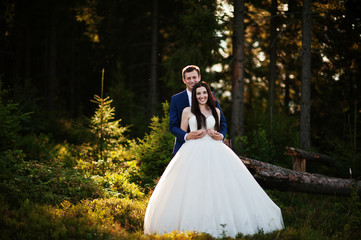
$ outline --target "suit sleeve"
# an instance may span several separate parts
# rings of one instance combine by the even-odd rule
[[[184,142],[184,137],[186,133],[186,132],[181,129],[180,128],[180,122],[181,116],[177,116],[179,115],[179,110],[176,104],[176,100],[174,96],[171,99],[170,105],[169,122],[169,129],[172,134],[178,139],[178,141]]]
[[[216,100],[216,107],[219,108],[220,112],[220,132],[223,136],[225,139],[227,132],[227,125],[226,121],[225,116],[224,116],[217,99],[215,96]],[[215,97],[214,93],[213,94]]]

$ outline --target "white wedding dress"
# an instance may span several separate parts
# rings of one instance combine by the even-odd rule
[[[151,197],[145,214],[144,229],[145,234],[161,234],[176,231],[186,232],[193,231],[209,233],[214,237],[220,237],[224,235],[234,237],[239,233],[246,235],[252,235],[261,231],[267,233],[284,228],[281,209],[273,202],[259,185],[242,162],[232,150],[221,141],[216,141],[207,135],[200,139],[187,141],[180,149],[170,162],[159,181]],[[194,114],[189,120],[190,131],[196,130],[197,123]],[[216,125],[213,115],[206,118],[207,128],[212,128]]]

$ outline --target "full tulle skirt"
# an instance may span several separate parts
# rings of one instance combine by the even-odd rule
[[[144,223],[144,233],[149,234],[161,234],[176,231],[186,232],[193,231],[208,233],[215,237],[220,237],[224,235],[234,237],[239,233],[246,235],[252,235],[261,231],[267,233],[284,228],[281,209],[274,203],[256,181],[242,162],[234,152],[222,142],[209,138],[187,141],[172,159],[159,181],[151,197],[146,211]]]

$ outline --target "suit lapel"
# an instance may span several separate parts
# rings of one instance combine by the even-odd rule
[[[183,90],[182,102],[183,102],[185,107],[183,108],[191,106],[189,105],[189,101],[188,96],[186,89],[184,92]]]
[[[185,89],[180,95],[178,99],[178,116],[179,120],[178,118],[179,123],[181,122],[181,118],[183,109],[190,106],[189,105],[188,95]]]

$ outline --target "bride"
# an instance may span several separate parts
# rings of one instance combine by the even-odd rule
[[[238,233],[245,235],[252,235],[261,231],[266,233],[282,229],[284,225],[280,208],[273,202],[259,185],[245,166],[235,153],[221,141],[223,136],[219,134],[220,111],[215,106],[213,96],[209,87],[205,82],[199,82],[192,89],[192,107],[185,108],[182,114],[181,129],[187,132],[188,126],[191,131],[202,131],[207,134],[202,138],[185,142],[167,167],[160,179],[151,197],[146,211],[144,223],[144,233],[149,234],[161,234],[176,231],[186,232],[190,231],[205,232],[217,238],[226,235],[234,238]]]

